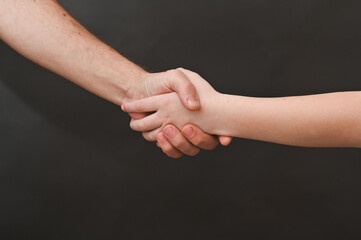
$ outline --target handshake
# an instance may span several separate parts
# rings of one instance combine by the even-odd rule
[[[213,89],[211,85],[196,73],[180,68],[155,76],[158,81],[145,81],[148,95],[139,100],[125,102],[122,106],[122,110],[130,114],[132,118],[130,125],[133,130],[143,132],[143,137],[149,141],[157,141],[157,145],[169,156],[175,158],[180,157],[183,153],[193,156],[199,152],[199,148],[212,149],[218,144],[217,135],[222,145],[228,145],[233,137],[245,138],[295,146],[310,147],[361,147],[361,111],[357,110],[361,102],[361,92],[357,91],[351,92],[343,92],[291,97],[263,98],[248,97],[222,94]],[[162,74],[166,74],[168,78],[162,81]]]
[[[215,148],[219,141],[223,145],[228,145],[234,137],[245,138],[295,146],[312,147],[361,147],[361,91],[340,92],[305,96],[266,98],[247,97],[222,94],[216,91],[198,74],[182,68],[161,73],[148,73],[99,40],[73,18],[55,1],[10,1],[3,2],[0,11],[0,39],[24,56],[95,94],[122,107],[132,118],[130,126],[134,130],[143,132],[144,138],[150,141],[156,141],[158,146],[170,157],[177,158],[185,154],[193,156],[197,154],[200,148],[209,150]]]
[[[227,145],[231,142],[232,138],[221,135],[231,135],[219,126],[223,123],[216,121],[222,119],[220,116],[216,117],[217,111],[216,107],[221,105],[220,99],[221,94],[217,93],[203,78],[196,73],[182,68],[161,73],[146,74],[144,83],[141,87],[146,89],[146,94],[140,100],[128,101],[122,105],[122,110],[128,113],[132,118],[130,126],[133,130],[143,132],[143,137],[147,140],[153,142],[157,142],[157,146],[161,148],[169,157],[178,158],[184,154],[195,156],[201,148],[208,150],[214,149],[218,143],[218,138],[222,145]]]

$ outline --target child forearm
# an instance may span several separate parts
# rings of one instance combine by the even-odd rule
[[[342,92],[334,93],[293,97],[271,98],[256,98],[225,95],[221,94],[218,100],[217,107],[219,114],[213,114],[212,121],[213,129],[204,129],[204,131],[210,130],[213,134],[224,135],[228,135],[238,137],[272,142],[290,145],[314,147],[361,147],[361,92]]]

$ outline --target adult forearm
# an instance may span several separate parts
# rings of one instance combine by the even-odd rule
[[[133,96],[140,93],[137,89],[137,81],[145,75],[145,71],[126,59],[113,49],[102,42],[90,33],[73,18],[54,0],[0,0],[0,38],[21,54],[33,61],[54,72],[68,79],[95,94],[116,104],[120,105],[129,98],[139,98],[144,96]]]
[[[220,102],[222,118],[217,118],[218,123],[217,126],[224,126],[224,128],[217,127],[215,134],[222,134],[239,137],[272,142],[290,145],[314,147],[361,147],[361,92],[342,92],[334,93],[294,97],[274,98],[256,98],[225,95],[221,98]]]

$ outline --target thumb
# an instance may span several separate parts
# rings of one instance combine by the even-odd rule
[[[169,88],[177,93],[181,101],[186,108],[190,110],[199,110],[201,106],[200,105],[200,101],[195,87],[191,82],[189,78],[179,69],[175,69],[177,70],[172,70],[169,72],[173,75],[171,75],[170,79],[168,79],[169,87],[168,85]]]

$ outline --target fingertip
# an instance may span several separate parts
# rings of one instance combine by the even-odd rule
[[[135,125],[135,123],[133,123],[137,120],[131,119],[130,124],[129,122],[129,126],[132,130],[137,131]]]
[[[206,150],[210,150],[214,149],[218,145],[218,141],[216,137],[205,133],[200,129],[198,127],[191,124],[186,124],[188,125],[185,125],[182,131],[182,134],[195,146]]]
[[[175,134],[176,133],[175,128],[171,125],[167,125],[163,130],[163,132],[165,136],[165,137],[170,138],[172,138]]]
[[[199,99],[195,98],[188,98],[186,101],[187,107],[188,109],[193,111],[195,110],[199,110],[201,106],[200,103]]]
[[[131,106],[133,104],[129,103],[125,103],[121,105],[121,108],[123,112],[130,113],[131,111],[130,112]]]
[[[178,95],[182,103],[187,109],[192,111],[200,109],[200,103],[199,98],[197,92],[197,90],[190,80],[186,74],[184,74],[184,69],[180,68],[179,68],[172,71],[173,77],[170,83],[170,86],[171,90],[177,92]]]
[[[222,136],[219,137],[219,142],[222,144],[220,145],[227,146],[231,143],[232,139],[232,137]]]
[[[153,132],[154,131],[150,131],[146,132],[142,132],[142,134],[143,138],[150,142],[155,142],[157,141],[156,137]]]

